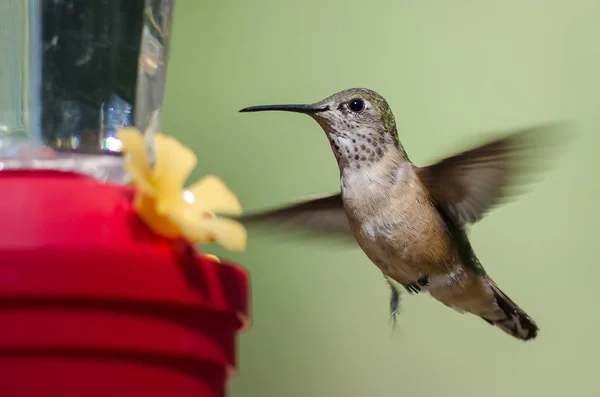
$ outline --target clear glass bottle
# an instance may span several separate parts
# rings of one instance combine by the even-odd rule
[[[174,0],[1,0],[0,8],[0,169],[41,168],[83,172],[104,181],[123,182],[125,177],[120,152],[120,143],[115,134],[118,128],[132,126],[139,128],[149,137],[159,128],[166,75]]]

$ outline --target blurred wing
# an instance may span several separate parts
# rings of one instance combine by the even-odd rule
[[[272,210],[247,215],[237,218],[241,222],[247,226],[254,225],[284,227],[298,231],[304,231],[316,237],[336,237],[345,239],[354,242],[343,205],[341,193],[329,195],[321,196],[287,206]]]
[[[444,208],[453,219],[461,225],[474,223],[480,220],[493,208],[509,198],[521,193],[521,189],[542,169],[542,160],[556,157],[557,153],[551,149],[558,149],[560,143],[564,143],[563,136],[565,129],[563,123],[553,123],[526,128],[510,132],[502,138],[442,160],[427,167],[417,168],[417,174],[437,204]]]

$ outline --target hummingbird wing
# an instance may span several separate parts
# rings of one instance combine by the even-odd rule
[[[344,208],[340,192],[338,193],[313,197],[309,199],[275,209],[242,216],[237,219],[246,225],[263,225],[280,226],[299,231],[309,232],[313,235],[324,237],[336,237],[341,238],[350,242],[354,242]]]
[[[524,188],[542,167],[542,160],[550,158],[553,150],[562,142],[563,123],[551,123],[510,131],[501,138],[444,159],[426,167],[416,168],[417,174],[434,199],[459,225],[472,224],[480,220],[494,207],[521,193]]]

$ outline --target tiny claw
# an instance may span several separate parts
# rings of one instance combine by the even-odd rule
[[[412,294],[414,293],[418,293],[422,291],[422,287],[427,287],[429,284],[429,277],[427,276],[423,276],[419,278],[418,278],[416,282],[412,282],[406,285],[405,287],[408,292]]]
[[[406,288],[409,293],[418,293],[421,291],[421,287],[417,284],[416,283],[412,283],[407,285],[406,284]]]

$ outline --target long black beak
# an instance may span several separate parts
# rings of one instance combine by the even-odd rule
[[[246,107],[246,108],[240,110],[240,112],[248,112],[271,111],[285,111],[301,113],[309,114],[312,113],[316,113],[329,110],[328,106],[323,107],[319,107],[314,105],[290,104],[286,104],[284,105],[267,105]]]

